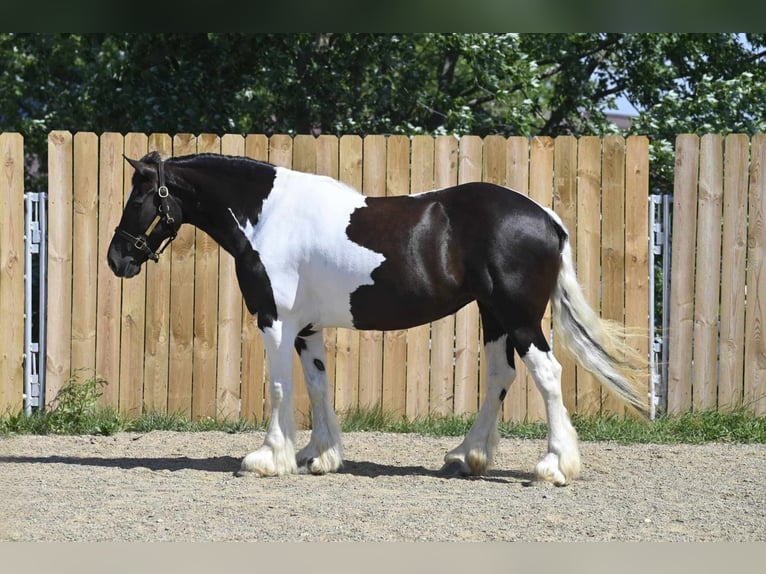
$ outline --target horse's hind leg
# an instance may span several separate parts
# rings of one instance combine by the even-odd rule
[[[578,449],[576,432],[570,421],[568,413],[563,404],[561,386],[561,367],[551,351],[539,326],[531,329],[518,329],[514,334],[518,352],[531,374],[544,400],[548,425],[548,451],[544,458],[538,463],[535,470],[539,478],[560,485],[565,485],[578,475],[580,468],[580,458]]]
[[[442,472],[451,474],[476,475],[483,475],[491,465],[499,440],[499,434],[497,429],[499,412],[508,389],[512,383],[516,374],[513,361],[513,347],[509,342],[508,336],[486,309],[480,307],[483,326],[486,364],[486,394],[475,421],[461,444],[446,455]]]
[[[304,466],[313,474],[323,474],[337,471],[342,465],[343,455],[340,429],[329,394],[329,384],[325,369],[325,357],[322,330],[300,337],[296,341],[296,348],[299,353],[311,405],[312,431],[309,443],[297,455],[297,465]]]

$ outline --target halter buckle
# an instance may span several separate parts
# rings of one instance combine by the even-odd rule
[[[158,196],[161,198],[166,198],[169,196],[169,192],[168,187],[164,185],[160,185],[158,188]]]
[[[149,250],[148,248],[148,244],[146,239],[144,235],[137,237],[136,238],[134,244],[135,247],[141,251],[145,252]]]

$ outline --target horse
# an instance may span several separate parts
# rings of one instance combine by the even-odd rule
[[[133,278],[147,260],[156,261],[184,223],[204,231],[234,258],[237,280],[248,311],[256,317],[269,363],[271,410],[263,445],[243,458],[237,475],[276,476],[304,471],[319,475],[338,471],[344,462],[340,427],[330,398],[321,329],[335,327],[384,331],[410,328],[450,315],[474,300],[479,306],[486,361],[486,394],[473,423],[460,445],[445,454],[443,471],[459,475],[484,475],[490,468],[499,443],[498,421],[500,409],[515,375],[514,351],[527,367],[544,400],[548,431],[547,452],[534,468],[538,478],[562,486],[576,478],[581,466],[577,435],[562,400],[560,363],[555,359],[540,323],[551,302],[555,342],[571,350],[578,362],[628,407],[646,415],[647,401],[641,358],[625,343],[624,330],[598,316],[587,303],[575,274],[568,232],[558,214],[512,189],[481,181],[406,196],[368,197],[332,178],[300,172],[243,157],[199,154],[164,159],[155,151],[138,160],[125,158],[134,169],[131,192],[106,254],[109,267],[117,277]],[[292,369],[293,348],[298,352],[310,401],[312,428],[308,444],[296,453]]]

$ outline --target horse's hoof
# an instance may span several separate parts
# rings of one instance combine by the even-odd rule
[[[454,476],[460,476],[462,477],[470,475],[470,472],[462,462],[458,460],[449,460],[443,465],[439,471],[440,475],[456,477]]]

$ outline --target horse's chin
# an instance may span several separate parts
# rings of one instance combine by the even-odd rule
[[[141,269],[141,265],[136,263],[132,261],[126,261],[124,264],[118,267],[116,266],[110,265],[114,274],[118,277],[128,279],[138,275]]]
[[[131,278],[139,274],[141,269],[141,266],[134,263],[130,262],[124,270],[122,277],[127,279]]]

